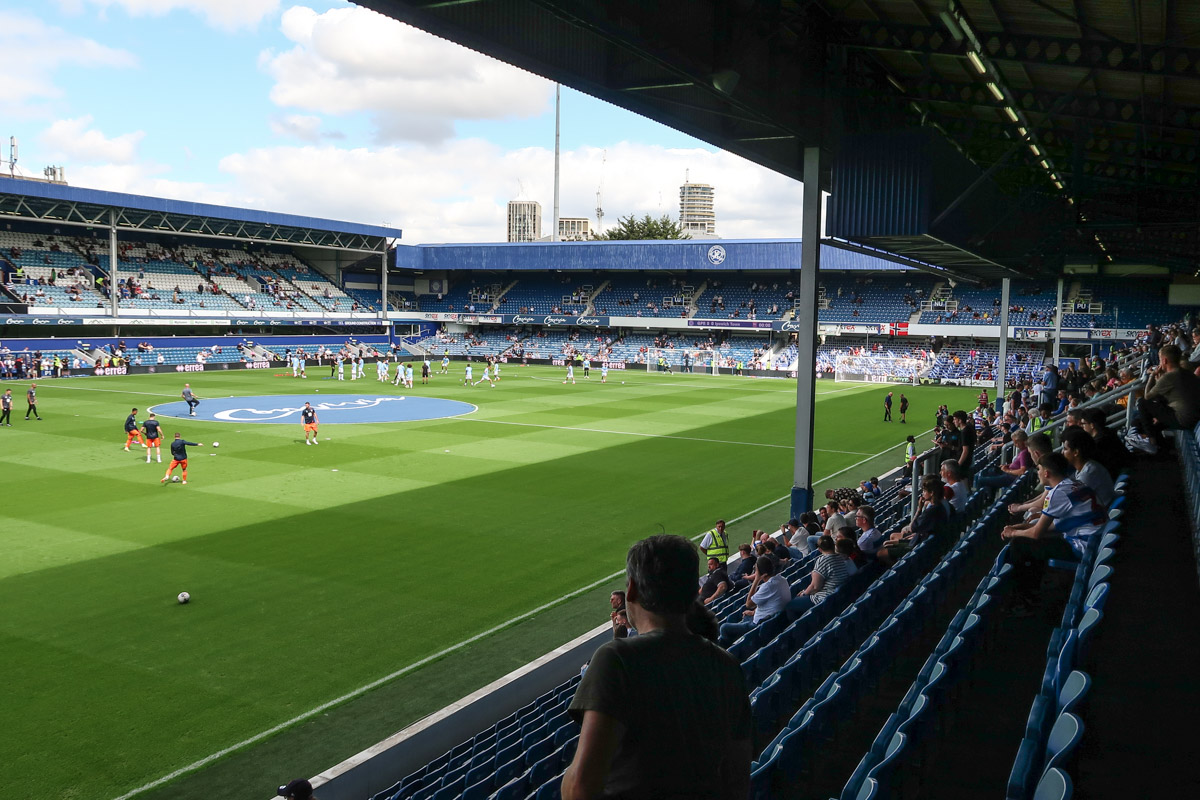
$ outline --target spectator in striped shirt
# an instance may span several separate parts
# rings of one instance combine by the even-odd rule
[[[811,608],[825,600],[844,583],[848,576],[847,562],[844,556],[837,554],[833,537],[828,535],[823,535],[816,544],[820,554],[814,565],[809,585],[787,604],[788,617],[793,620],[798,618]]]

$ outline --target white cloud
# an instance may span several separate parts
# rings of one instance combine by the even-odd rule
[[[406,243],[503,241],[505,233],[505,204],[524,186],[525,196],[543,203],[544,235],[549,233],[552,210],[552,153],[539,147],[506,152],[482,140],[458,140],[442,146],[408,145],[375,149],[323,146],[261,148],[225,157],[219,167],[232,181],[230,191],[240,202],[255,208],[371,223],[387,222],[404,230]],[[625,142],[608,148],[602,199],[608,225],[627,214],[678,215],[678,189],[688,168],[694,181],[715,185],[718,234],[726,238],[799,237],[801,185],[733,155],[698,149],[680,150]],[[601,178],[602,151],[592,147],[563,153],[561,215],[594,217],[595,193]]]
[[[102,67],[127,68],[137,65],[137,58],[127,51],[107,47],[91,39],[74,35],[26,14],[0,10],[0,94],[0,114],[18,117],[33,117],[48,114],[47,103],[62,97],[63,92],[53,83],[52,76],[59,67],[70,65],[97,68]]]
[[[284,53],[264,52],[259,62],[275,82],[270,97],[278,106],[338,115],[362,112],[372,113],[380,142],[414,141],[439,142],[452,137],[456,119],[489,120],[530,117],[545,111],[552,95],[552,84],[544,79],[413,28],[362,7],[345,7],[321,13],[296,5],[283,13],[280,30],[295,46]]]
[[[269,121],[269,126],[272,132],[278,136],[294,138],[307,142],[316,142],[323,139],[343,139],[345,135],[339,132],[322,130],[322,121],[320,117],[311,115],[274,115]]]
[[[78,118],[58,120],[42,133],[41,141],[52,161],[60,163],[69,162],[105,163],[119,165],[129,164],[135,161],[139,145],[144,136],[143,130],[107,138],[101,131],[89,127],[94,119],[89,114]]]
[[[237,205],[241,200],[227,189],[198,182],[186,182],[169,179],[168,175],[170,168],[164,165],[144,162],[129,164],[94,165],[67,168],[66,178],[71,185],[76,186],[180,200],[227,205]]]
[[[97,6],[103,10],[113,7],[121,8],[131,16],[162,16],[178,9],[202,16],[213,27],[229,31],[255,27],[261,20],[277,11],[280,5],[279,0],[59,0],[59,5],[68,11],[79,12],[86,5]]]

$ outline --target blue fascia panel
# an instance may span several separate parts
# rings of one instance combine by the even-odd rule
[[[52,200],[164,213],[270,225],[276,226],[397,239],[403,235],[400,229],[297,215],[238,208],[68,186],[4,177],[0,177],[0,193]]]
[[[603,272],[626,271],[691,271],[718,272],[799,270],[801,243],[799,239],[776,240],[673,240],[419,245],[416,249],[423,252],[422,265],[405,264],[398,254],[397,267],[438,271],[588,271]],[[904,272],[909,268],[890,261],[829,246],[822,246],[822,269],[831,270]]]

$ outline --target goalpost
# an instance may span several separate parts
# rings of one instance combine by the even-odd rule
[[[835,362],[834,382],[891,383],[917,385],[919,378],[919,374],[928,366],[928,362],[919,358],[888,356],[838,356]]]

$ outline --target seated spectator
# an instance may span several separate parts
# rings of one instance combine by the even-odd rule
[[[857,573],[859,569],[867,563],[868,559],[858,548],[854,529],[848,526],[840,530],[835,540],[835,549],[839,555],[845,556],[849,560],[848,569],[848,577]]]
[[[738,546],[740,557],[728,573],[732,587],[738,590],[748,585],[752,579],[756,561],[756,557],[752,546],[746,542]]]
[[[1107,507],[1114,497],[1114,482],[1112,477],[1104,467],[1094,458],[1096,446],[1091,436],[1079,426],[1064,430],[1062,437],[1062,454],[1074,471],[1074,479],[1091,489],[1100,504]]]
[[[786,610],[789,619],[793,620],[802,616],[811,608],[829,597],[848,578],[847,559],[843,556],[837,554],[833,537],[823,534],[816,545],[820,555],[814,564],[809,585],[796,597],[787,603]]]
[[[855,522],[860,533],[856,543],[859,551],[867,557],[874,557],[883,541],[883,534],[874,526],[876,514],[874,507],[870,505],[863,505],[856,511]]]
[[[1181,351],[1174,345],[1166,345],[1159,349],[1160,364],[1149,373],[1143,398],[1137,404],[1142,432],[1157,449],[1165,446],[1164,429],[1193,429],[1200,420],[1200,381],[1193,372],[1181,368]]]
[[[1102,464],[1114,480],[1124,470],[1130,465],[1131,454],[1122,440],[1107,428],[1107,416],[1103,410],[1098,408],[1086,409],[1080,426],[1092,436],[1095,446],[1094,458]]]
[[[910,523],[888,538],[881,546],[876,555],[877,559],[886,566],[891,566],[926,537],[934,533],[950,518],[950,508],[945,499],[943,482],[936,476],[928,475],[921,479],[921,494],[919,499],[917,512]]]
[[[969,495],[969,487],[962,474],[962,468],[957,460],[945,460],[940,467],[940,473],[944,486],[945,495],[955,513],[961,513],[965,510]]]
[[[1015,616],[1029,616],[1037,600],[1045,565],[1051,559],[1078,559],[1085,549],[1088,537],[1094,534],[1105,521],[1106,515],[1089,488],[1069,477],[1070,465],[1061,454],[1051,453],[1039,459],[1038,476],[1047,487],[1044,509],[1034,520],[1007,526],[1001,531],[1001,538],[1009,542],[1008,562],[1013,565],[1015,593],[1012,611]]]
[[[1011,438],[1016,450],[1013,460],[1007,465],[1000,464],[997,471],[990,471],[978,477],[976,482],[979,488],[999,489],[1010,486],[1030,468],[1031,462],[1027,444],[1029,436],[1023,429],[1016,429],[1012,434]]]
[[[701,584],[699,596],[702,604],[709,605],[730,591],[730,581],[725,567],[718,558],[708,558],[708,574]]]
[[[719,643],[726,648],[755,626],[782,613],[791,598],[790,586],[786,579],[776,573],[774,560],[764,555],[758,558],[754,577],[751,584],[743,617],[752,617],[749,621],[726,623],[720,626]]]

